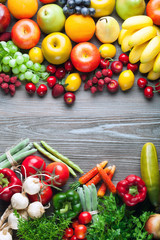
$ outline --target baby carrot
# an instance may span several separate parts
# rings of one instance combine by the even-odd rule
[[[116,193],[116,189],[115,185],[114,185],[109,177],[105,172],[103,168],[98,164],[97,165],[97,166],[99,173],[101,176],[101,177],[108,188],[110,192],[112,192],[114,195]]]
[[[107,188],[106,184],[103,182],[100,187],[97,193],[98,198],[99,197],[103,197],[105,195]],[[109,177],[111,180],[115,172],[116,168],[116,167],[117,166],[113,165],[111,170],[108,175],[109,175]]]
[[[99,183],[101,179],[101,175],[99,173],[97,174],[89,181],[84,185],[88,186],[92,184],[94,184],[95,185]],[[104,170],[106,174],[109,174],[111,170],[111,167],[106,167]]]

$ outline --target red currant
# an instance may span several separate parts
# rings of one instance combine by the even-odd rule
[[[123,53],[121,55],[120,53],[119,60],[120,61],[125,65],[127,65],[129,61],[129,58],[127,54]]]
[[[139,88],[143,88],[146,87],[146,86],[148,83],[147,79],[143,78],[139,78],[137,81],[137,84]]]
[[[47,85],[51,88],[55,85],[57,80],[56,81],[56,77],[52,76],[49,76],[47,79]]]
[[[144,96],[149,99],[151,99],[154,95],[153,89],[154,91],[153,87],[149,86],[147,86],[146,88],[145,86],[144,92]]]
[[[37,94],[40,96],[44,96],[47,92],[47,86],[43,84],[40,84],[37,90]]]
[[[73,71],[73,65],[71,61],[69,60],[65,62],[64,67],[67,72],[69,72]]]
[[[32,83],[27,83],[25,86],[26,91],[30,94],[31,94],[35,93],[36,89],[36,86]]]
[[[56,71],[56,67],[54,65],[50,64],[51,65],[48,65],[46,69],[47,71],[48,72],[52,74],[54,74]]]
[[[62,80],[61,79],[65,77],[66,73],[65,69],[63,67],[59,67],[59,69],[58,67],[55,73],[55,75],[58,79]]]

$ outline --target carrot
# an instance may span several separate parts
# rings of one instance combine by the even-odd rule
[[[70,185],[71,188],[76,190],[79,186],[84,184],[86,183],[91,179],[97,174],[98,174],[98,170],[97,167],[95,167],[81,177],[79,178],[78,182],[74,182],[74,183]],[[108,162],[109,161],[104,161],[99,164],[101,166],[102,170]]]
[[[99,173],[97,174],[89,181],[84,185],[88,186],[92,184],[96,185],[97,184],[99,183],[101,179],[101,175]],[[112,168],[110,167],[106,167],[104,170],[106,174],[109,174]]]
[[[105,172],[103,168],[98,164],[97,165],[98,171],[101,176],[101,177],[108,188],[110,192],[112,192],[114,195],[116,193],[116,189],[115,185],[114,185],[109,177]]]
[[[107,188],[106,184],[103,182],[100,187],[97,193],[98,198],[99,197],[103,197],[105,195]],[[116,168],[116,167],[117,166],[113,165],[111,170],[108,175],[109,175],[109,177],[111,180],[115,172]]]

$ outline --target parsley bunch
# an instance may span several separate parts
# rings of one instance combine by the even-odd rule
[[[147,220],[152,213],[146,211],[142,213],[138,216],[136,216],[135,211],[127,211],[126,206],[127,205],[123,204],[119,205],[116,200],[116,197],[111,194],[109,195],[111,196],[106,196],[101,200],[100,198],[98,208],[99,212],[98,216],[98,221],[95,221],[88,229],[87,240],[98,240],[96,239],[105,240],[147,240],[152,239],[152,235],[148,235],[148,233],[146,232],[144,227]]]

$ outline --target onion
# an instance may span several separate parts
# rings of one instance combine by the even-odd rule
[[[0,240],[12,240],[13,239],[11,234],[9,233],[8,228],[4,228],[4,229],[0,231]]]
[[[14,209],[18,210],[22,210],[26,208],[27,208],[28,204],[29,204],[29,200],[24,193],[15,193],[11,198],[11,204]]]
[[[44,215],[45,210],[44,206],[40,203],[42,202],[36,201],[32,203],[31,203],[28,208],[27,211],[30,217],[33,219],[42,217],[43,213]]]
[[[23,186],[24,192],[25,192],[31,195],[37,194],[40,190],[40,180],[37,178],[31,177],[27,177],[23,184]]]
[[[155,239],[160,239],[160,214],[154,214],[150,216],[145,225],[145,227],[146,231],[150,234],[154,234],[153,235]]]

